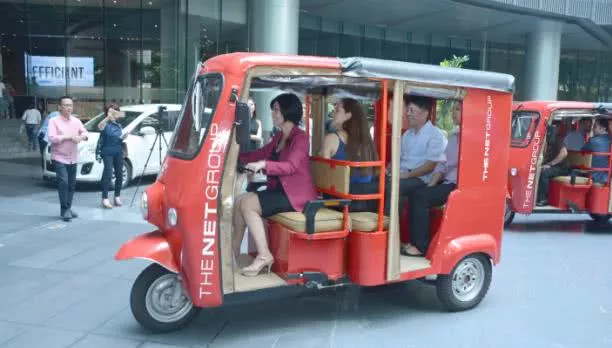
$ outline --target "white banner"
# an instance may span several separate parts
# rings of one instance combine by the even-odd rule
[[[75,57],[53,56],[30,56],[25,53],[26,80],[32,85],[37,86],[64,86],[66,85],[78,87],[94,87],[94,57]]]

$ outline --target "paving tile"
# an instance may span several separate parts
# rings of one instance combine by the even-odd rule
[[[69,241],[66,243],[61,245],[24,258],[16,260],[10,263],[10,265],[15,266],[35,268],[47,268],[54,264],[68,259],[76,255],[82,254],[95,247],[97,245],[93,242],[81,241]]]
[[[70,348],[112,348],[134,348],[141,347],[142,342],[120,338],[117,338],[92,334],[90,334],[70,346]]]
[[[90,296],[90,293],[112,281],[112,279],[100,277],[94,277],[86,275],[77,275],[51,288],[43,290],[38,294],[19,303],[6,308],[0,312],[0,320],[9,320],[15,322],[30,324],[40,324],[79,301]]]
[[[84,336],[84,334],[79,332],[69,331],[54,329],[35,327],[30,327],[22,333],[6,342],[1,346],[4,348],[32,348],[36,347],[53,348],[66,348]]]
[[[18,335],[26,330],[26,326],[7,322],[1,322],[0,320],[0,345],[1,347],[2,343],[7,341]]]
[[[97,290],[90,293],[91,294],[45,321],[43,325],[51,327],[89,332],[101,325],[110,318],[125,309],[129,306],[129,297],[131,285],[131,281],[117,279],[112,281],[107,285]]]

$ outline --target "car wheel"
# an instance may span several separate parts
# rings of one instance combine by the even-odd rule
[[[152,264],[145,269],[141,273],[136,279],[132,288],[130,299],[131,310],[134,317],[144,328],[156,333],[169,332],[179,330],[185,327],[196,317],[201,308],[196,307],[185,293],[184,288],[177,274],[171,272],[157,264]]]
[[[486,294],[489,288],[492,276],[492,266],[488,257],[482,254],[471,254],[459,261],[450,274],[446,275],[439,275],[436,280],[437,292],[437,296],[447,310],[452,312],[470,309],[479,304]]]

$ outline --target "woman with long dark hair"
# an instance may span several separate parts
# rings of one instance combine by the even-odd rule
[[[326,158],[356,162],[378,161],[378,156],[373,141],[370,135],[368,122],[363,107],[357,100],[350,98],[344,98],[336,102],[332,122],[336,129],[325,136],[320,156]],[[376,193],[378,180],[372,179],[380,173],[376,167],[351,168],[351,179],[350,192],[356,194]],[[373,210],[376,201],[353,201],[351,205],[351,211],[368,210]]]

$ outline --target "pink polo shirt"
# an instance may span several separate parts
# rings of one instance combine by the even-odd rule
[[[75,136],[80,135],[87,137],[88,134],[81,121],[72,115],[67,121],[64,116],[60,115],[49,120],[48,131],[48,137],[51,143],[51,158],[56,161],[67,164],[73,164],[77,162],[77,145],[70,139],[61,140],[61,137],[65,135]]]

